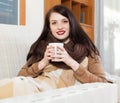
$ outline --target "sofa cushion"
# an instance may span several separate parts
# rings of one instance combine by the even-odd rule
[[[16,76],[18,72],[25,63],[26,61],[26,57],[29,47],[29,41],[25,40],[26,39],[21,36],[21,38],[18,37],[20,36],[10,35],[4,35],[0,34],[0,79],[5,78],[12,77]]]

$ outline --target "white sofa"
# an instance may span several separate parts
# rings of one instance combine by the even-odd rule
[[[12,98],[1,100],[0,99],[0,103],[117,103],[117,86],[114,84],[97,83],[90,83],[86,84],[78,85],[66,88],[51,90],[53,91],[43,92],[38,94],[34,94],[25,96],[20,96]]]
[[[73,86],[68,88],[56,89],[52,91],[44,92],[37,94],[33,94],[25,96],[19,96],[17,97],[0,100],[0,103],[39,103],[75,103],[98,103],[117,103],[118,96],[117,91],[117,86],[116,84],[102,83],[87,83],[89,84],[84,84]],[[7,35],[9,36],[1,35],[0,33],[0,79],[7,78],[11,78],[17,76],[17,74],[18,72],[25,63],[27,53],[29,49],[29,45],[30,45],[28,41],[18,38],[20,37],[15,36]]]

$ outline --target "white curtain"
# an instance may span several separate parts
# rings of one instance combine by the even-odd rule
[[[111,74],[115,74],[120,76],[120,45],[120,0],[96,0],[95,3],[96,7],[95,5],[95,42],[100,52],[102,59],[105,71],[110,73]]]

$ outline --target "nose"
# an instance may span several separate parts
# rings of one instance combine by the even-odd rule
[[[62,29],[63,27],[62,23],[58,23],[57,27],[59,28],[57,29]]]

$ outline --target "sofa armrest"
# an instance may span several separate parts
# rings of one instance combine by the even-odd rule
[[[104,83],[87,83],[85,84],[77,85],[65,88],[57,89],[49,91],[43,92],[37,94],[33,94],[24,96],[20,96],[6,99],[0,100],[0,103],[2,102],[3,103],[9,103],[7,102],[14,103],[22,103],[20,102],[29,103],[81,103],[79,102],[84,103],[117,103],[117,88],[116,84]]]

